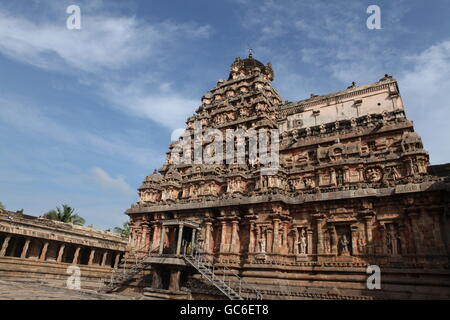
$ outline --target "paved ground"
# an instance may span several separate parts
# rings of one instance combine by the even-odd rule
[[[136,298],[128,296],[121,296],[113,294],[99,294],[92,291],[80,290],[71,290],[63,288],[56,288],[41,283],[26,281],[27,282],[13,280],[9,281],[0,280],[0,300],[131,300]]]

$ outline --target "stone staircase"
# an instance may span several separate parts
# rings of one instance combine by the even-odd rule
[[[129,282],[133,281],[147,266],[144,261],[148,257],[149,253],[142,254],[143,250],[129,250],[126,254],[123,260],[119,265],[118,268],[113,271],[110,278],[103,280],[103,286],[97,291],[100,292],[109,293],[113,292]]]
[[[229,299],[232,300],[244,300],[243,295],[243,289],[247,290],[246,298],[249,299],[262,300],[262,295],[259,291],[249,284],[247,283],[232,270],[226,267],[219,268],[221,272],[221,276],[216,275],[217,269],[213,266],[211,264],[205,256],[201,247],[195,244],[189,252],[183,251],[183,258],[205,278]]]

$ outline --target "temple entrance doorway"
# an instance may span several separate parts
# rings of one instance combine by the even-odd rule
[[[182,237],[182,248],[181,253],[191,254],[189,253],[191,252],[193,243],[192,242],[192,237],[193,229],[189,227],[185,227],[183,230]]]
[[[161,241],[160,248],[162,254],[179,255],[186,253],[190,253],[195,242],[197,232],[200,228],[199,224],[192,221],[182,220],[175,219],[177,220],[166,220],[162,223],[163,225],[163,233],[161,237]]]

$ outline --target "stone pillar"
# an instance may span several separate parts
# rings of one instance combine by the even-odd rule
[[[80,253],[81,248],[79,247],[77,247],[75,251],[74,256],[72,262],[72,264],[78,264],[79,253]]]
[[[416,251],[416,254],[421,254],[422,252],[422,246],[420,234],[418,228],[417,222],[419,215],[419,213],[417,212],[413,212],[408,214],[410,218],[411,222],[411,227],[413,235],[415,251]]]
[[[27,256],[27,254],[31,240],[29,239],[27,239],[22,249],[21,256],[21,258],[26,258]]]
[[[272,252],[274,253],[278,253],[279,245],[279,229],[280,219],[273,219],[273,226],[274,228],[272,246]]]
[[[229,252],[236,253],[238,250],[237,251],[238,233],[238,222],[237,220],[233,220],[232,223],[232,230],[230,248]]]
[[[300,254],[299,253],[299,234],[298,229],[296,226],[294,229],[294,235],[293,252],[296,255]]]
[[[307,251],[308,255],[310,255],[314,252],[312,250],[313,248],[313,230],[310,228],[308,228],[307,231]]]
[[[249,224],[249,241],[248,252],[251,253],[255,252],[255,235],[254,233],[255,225],[253,221],[250,221]]]
[[[4,241],[2,247],[0,251],[0,256],[4,256],[6,255],[6,251],[8,246],[11,239],[11,236],[7,236]]]
[[[142,230],[143,244],[141,244],[140,248],[141,250],[143,246],[143,251],[147,252],[149,249],[149,244],[150,240],[149,235],[150,237],[149,231],[149,227],[147,223],[143,223],[142,226]]]
[[[317,237],[317,253],[319,254],[323,254],[324,252],[323,243],[323,239],[322,226],[323,218],[316,218]]]
[[[62,262],[63,254],[64,254],[65,244],[61,244],[61,245],[58,252],[57,262]]]
[[[322,186],[323,184],[323,174],[324,174],[322,170],[319,170],[318,173],[318,186]]]
[[[177,246],[176,251],[176,255],[180,255],[181,244],[183,231],[183,226],[181,223],[179,226],[178,233]]]
[[[439,253],[444,254],[445,252],[445,244],[441,232],[440,215],[441,211],[436,209],[431,212],[431,214],[433,218],[434,225],[433,232],[435,240],[435,244],[436,252]]]
[[[273,231],[269,226],[266,230],[266,247],[267,253],[272,253],[273,247]]]
[[[336,172],[334,168],[333,168],[331,169],[330,170],[330,185],[335,186],[336,186],[337,182],[336,181]]]
[[[93,262],[95,255],[95,249],[91,249],[89,258],[88,263],[88,265],[92,265],[93,263]]]
[[[160,243],[159,250],[159,254],[163,254],[165,235],[166,227],[164,226],[161,227]]]
[[[191,241],[193,247],[196,241],[196,233],[197,229],[193,229],[192,232],[192,234]]]
[[[350,172],[349,167],[345,166],[343,169],[344,173],[343,171],[344,177],[344,183],[346,183],[350,182]]]
[[[152,249],[151,247],[150,251],[156,251],[159,247],[158,235],[160,235],[160,229],[158,225],[156,224],[154,224],[153,227],[153,232]]]
[[[361,182],[365,181],[364,172],[364,167],[363,165],[359,165],[358,168],[359,177],[359,181]]]
[[[365,223],[366,249],[367,255],[368,253],[370,255],[374,253],[374,248],[372,230],[372,216],[366,216],[364,217]]]
[[[225,245],[226,237],[226,231],[227,233],[226,226],[226,221],[222,220],[221,223],[221,237],[220,250],[221,254],[223,252],[225,252],[226,248],[226,243]]]
[[[329,233],[330,249],[331,254],[333,254],[338,255],[339,253],[339,244],[338,246],[339,241],[336,230],[335,225],[331,225],[328,229]]]
[[[399,254],[404,255],[408,253],[408,250],[406,244],[405,226],[402,224],[400,224],[398,228],[398,232],[399,242],[400,242],[398,247],[399,253]]]
[[[207,253],[211,253],[211,235],[212,223],[210,222],[206,222],[205,239],[205,252]]]
[[[152,288],[156,289],[160,289],[162,285],[162,281],[160,273],[158,269],[156,268],[152,268]]]
[[[179,291],[180,274],[180,270],[176,269],[177,270],[171,270],[170,275],[170,277],[169,290],[172,291],[176,292]]]
[[[45,261],[48,248],[49,244],[48,240],[47,242],[45,242],[43,247],[39,258],[40,260],[44,260]]]
[[[385,224],[381,225],[380,228],[381,239],[382,247],[382,254],[384,255],[388,255],[387,238],[387,229]]]
[[[259,240],[264,237],[263,232],[265,231],[262,231],[260,226],[256,226],[256,242],[255,246],[256,248],[256,252],[259,253],[261,252],[260,247]]]
[[[288,226],[287,222],[284,222],[283,225],[283,238],[282,247],[287,249],[288,247]],[[284,252],[287,253],[287,252],[288,251]]]
[[[351,254],[354,255],[358,253],[357,235],[358,227],[355,225],[353,225],[349,228],[351,228]]]
[[[114,265],[115,270],[117,267],[118,269],[118,266],[120,262],[120,254],[121,256],[120,252],[118,253],[116,253]]]
[[[105,266],[108,254],[108,251],[104,251],[102,258],[101,265],[103,267]]]
[[[142,231],[137,231],[136,234],[136,242],[135,249],[139,249],[138,250],[142,249]]]

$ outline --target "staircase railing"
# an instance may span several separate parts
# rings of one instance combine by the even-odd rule
[[[213,263],[204,253],[202,246],[196,243],[194,244],[183,241],[183,258],[191,265],[205,278],[210,282],[226,296],[231,300],[244,300],[243,295],[243,289],[247,291],[246,299],[262,300],[263,296],[254,286],[246,281],[234,271],[225,266],[215,267]],[[216,275],[217,271],[220,271],[221,275]]]
[[[118,268],[114,268],[114,270],[111,274],[110,278],[106,279],[102,279],[102,285],[99,291],[110,292],[119,287],[123,284],[130,280],[136,275],[144,269],[145,265],[145,260],[155,249],[149,252],[145,250],[152,244],[146,245],[138,249],[132,250],[134,254],[134,262],[130,268],[125,268],[129,263],[128,257],[125,257],[125,261],[121,264],[123,265],[120,272]],[[135,253],[141,253],[145,252],[144,256],[140,258]]]

